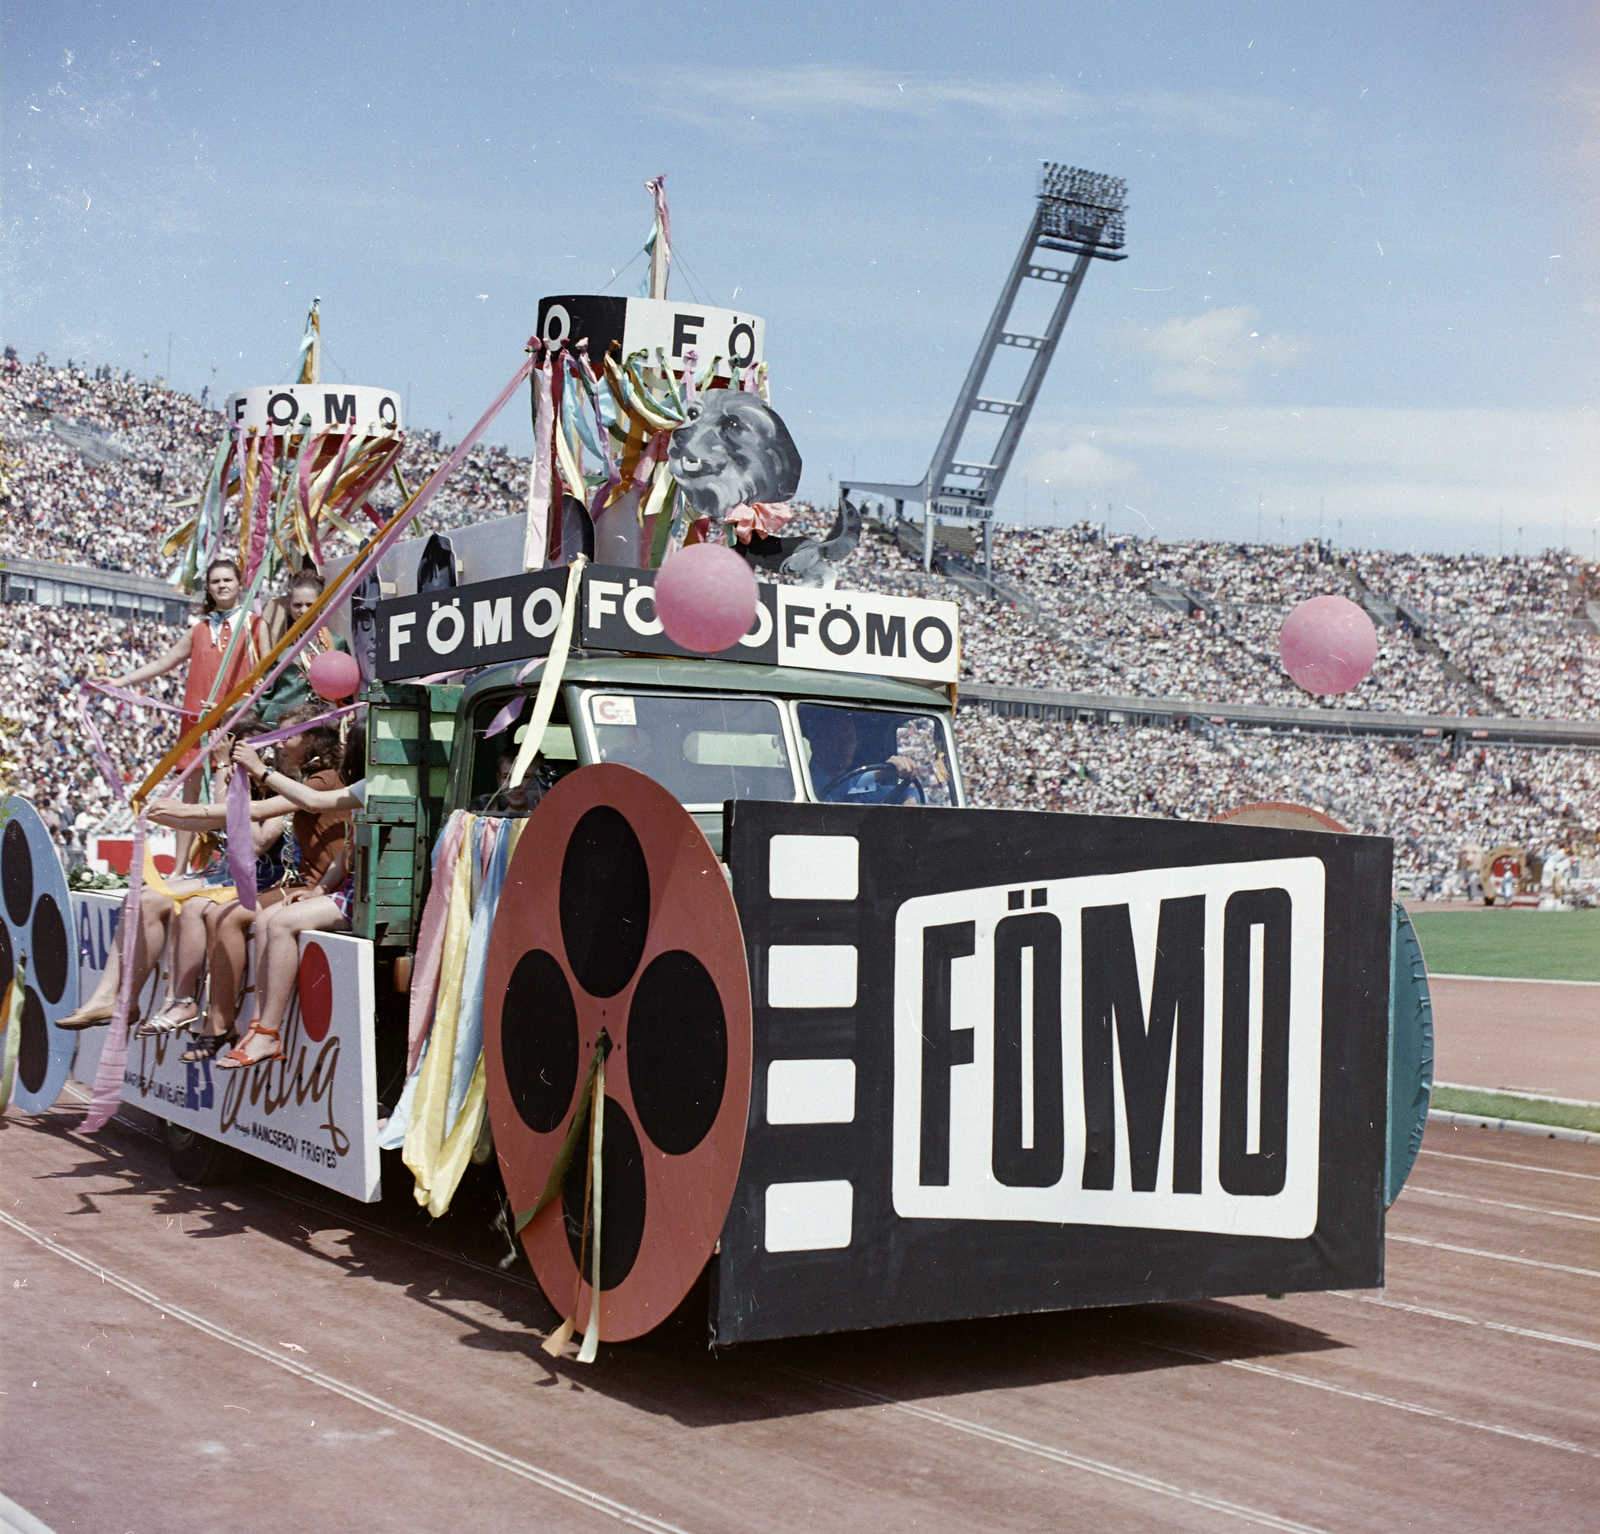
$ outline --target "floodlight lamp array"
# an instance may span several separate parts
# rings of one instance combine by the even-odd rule
[[[1041,236],[1089,245],[1093,248],[1121,249],[1124,243],[1127,184],[1124,179],[1050,162],[1041,163],[1039,194]]]

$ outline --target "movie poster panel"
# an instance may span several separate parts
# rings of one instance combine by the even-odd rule
[[[299,979],[285,1022],[283,1061],[241,1070],[217,1070],[210,1061],[190,1065],[179,1058],[193,1040],[186,1034],[129,1039],[122,1100],[354,1198],[372,1203],[380,1196],[374,1036],[374,985],[371,943],[344,934],[302,933]],[[120,903],[118,897],[84,893],[75,898],[81,957],[80,983],[91,987],[103,968]],[[77,1075],[91,1083],[106,1030],[92,1029],[79,1056]],[[241,1034],[253,1012],[253,998],[247,994],[238,1024]]]
[[[748,955],[754,1004],[753,1088],[745,1160],[714,1273],[713,1328],[722,1342],[1024,1311],[1381,1283],[1391,843],[1379,838],[1158,820],[1018,812],[738,803],[729,805],[726,843]]]

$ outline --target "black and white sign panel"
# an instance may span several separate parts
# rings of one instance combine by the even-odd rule
[[[952,603],[863,592],[834,592],[761,584],[757,614],[748,635],[716,658],[833,671],[902,677],[934,683],[955,681],[958,673],[958,607]],[[397,680],[548,655],[565,599],[567,570],[559,568],[383,600],[377,605],[376,673],[381,680]],[[681,656],[692,654],[668,639],[654,608],[654,570],[590,565],[583,571],[573,642],[582,648]]]
[[[297,428],[308,415],[312,431],[343,427],[370,430],[377,426],[399,428],[402,424],[400,394],[396,391],[365,386],[317,384],[298,384],[247,389],[227,396],[223,413],[230,424],[278,432]]]
[[[715,1272],[714,1327],[725,1342],[963,1316],[1381,1283],[1390,844],[1382,839],[1234,826],[1018,812],[739,803],[729,806],[725,843],[748,950],[754,1006],[753,1094],[745,1157]]]
[[[894,1205],[900,1217],[1122,1225],[1302,1239],[1315,1228],[1317,1208],[1324,889],[1323,863],[1308,857],[1259,863],[1229,863],[1032,883],[1023,906],[1016,884],[923,897],[900,906],[895,931]]]
[[[642,349],[653,359],[658,349],[677,372],[682,372],[687,350],[695,351],[697,372],[718,358],[717,377],[731,377],[731,362],[744,369],[764,359],[764,319],[746,313],[669,300],[562,294],[539,300],[537,334],[550,344],[587,340],[589,360],[598,367],[614,341],[620,348],[620,361]]]

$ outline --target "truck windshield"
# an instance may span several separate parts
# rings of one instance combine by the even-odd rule
[[[946,733],[936,715],[802,703],[795,707],[800,736],[815,797],[822,802],[869,804],[950,806],[955,802]]]
[[[800,796],[778,706],[769,699],[728,699],[643,693],[592,694],[586,702],[599,760],[631,766],[660,782],[684,805],[719,805],[727,799],[797,800]]]

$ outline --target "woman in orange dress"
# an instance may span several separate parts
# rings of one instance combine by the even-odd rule
[[[212,707],[223,698],[247,675],[268,648],[268,633],[262,619],[240,609],[241,580],[239,567],[232,559],[213,560],[206,570],[206,591],[202,612],[182,638],[159,658],[111,681],[114,686],[128,689],[188,664],[180,729],[185,733]],[[199,774],[192,774],[184,783],[185,802],[199,802]],[[190,836],[180,831],[176,871],[184,872]],[[198,744],[183,756],[179,770],[188,769],[203,748]]]

